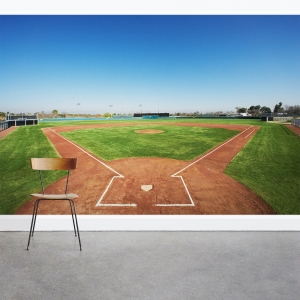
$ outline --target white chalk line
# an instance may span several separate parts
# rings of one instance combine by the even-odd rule
[[[176,175],[187,169],[193,165],[211,154],[222,147],[236,138],[254,126],[250,126],[243,131],[238,134],[229,140],[219,146],[206,154],[184,168],[177,172],[170,176],[174,178],[179,178],[181,179],[187,193],[190,201],[192,203],[188,204],[156,204],[156,206],[195,206],[194,202],[186,185],[184,180],[182,176],[178,176]],[[254,131],[254,129],[250,134],[246,135],[248,136]]]
[[[184,204],[156,204],[156,206],[195,206],[195,205],[192,198],[186,185],[182,177],[183,176],[177,176],[171,175],[171,177],[176,178],[180,178],[187,193],[190,201],[192,203]]]
[[[101,164],[105,167],[117,174],[119,174],[117,176],[113,176],[102,195],[101,196],[96,205],[97,206],[138,206],[135,204],[102,204],[101,202],[109,189],[115,178],[124,178],[124,176],[119,173],[118,172],[95,157],[79,146],[66,138],[50,128],[47,128],[57,135],[64,139],[68,142],[76,147],[89,156]]]
[[[185,167],[179,171],[173,174],[172,176],[174,176],[188,168],[194,164],[198,162],[211,154],[228,143],[235,139],[246,131],[250,129],[252,127],[254,126],[252,126],[248,128],[238,134],[229,140],[225,142],[216,148],[209,152],[203,156],[202,156],[197,160]]]
[[[246,138],[251,135],[254,131],[253,129],[245,138]]]
[[[104,192],[98,201],[96,205],[97,206],[137,206],[137,205],[133,203],[134,204],[102,204],[101,202],[104,197],[109,189],[115,178],[124,178],[124,176],[120,177],[121,176],[114,176],[111,180],[109,184],[107,186]]]

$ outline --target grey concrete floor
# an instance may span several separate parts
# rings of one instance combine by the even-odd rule
[[[81,232],[82,246],[83,251],[79,251],[78,241],[71,232],[36,232],[28,251],[26,251],[28,232],[0,232],[0,277],[0,299],[138,299],[282,299],[300,299],[300,232]]]

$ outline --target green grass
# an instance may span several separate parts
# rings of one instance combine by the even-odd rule
[[[189,138],[185,131],[190,127],[166,126],[170,124],[175,125],[180,122],[258,125],[260,129],[239,154],[235,157],[226,170],[226,173],[247,186],[263,198],[279,214],[300,214],[299,190],[300,174],[299,162],[300,154],[300,138],[279,124],[270,124],[259,120],[243,119],[172,119],[163,120],[163,124],[156,124],[162,120],[112,121],[79,121],[53,122],[49,123],[41,122],[39,126],[26,126],[20,127],[5,138],[0,139],[0,214],[12,214],[24,203],[30,198],[30,193],[40,191],[38,173],[31,170],[29,162],[30,157],[58,157],[57,153],[40,129],[46,127],[108,123],[131,122],[137,129],[148,128],[159,129],[166,128],[166,133],[154,135],[135,134],[130,127],[124,127],[124,133],[122,148],[126,149],[128,141],[134,138],[142,138],[141,142],[144,148],[147,141],[154,142],[153,138],[162,139],[168,136],[169,130],[178,128],[177,137],[174,141],[176,145],[171,152],[177,152],[178,144],[182,149],[180,153],[186,157],[180,159],[190,159],[213,146],[204,140],[200,146],[194,131]],[[102,129],[92,130],[97,135],[87,142],[93,147],[100,142],[99,133],[112,134],[105,145],[108,156],[115,142],[113,136],[114,128],[107,128],[104,132]],[[63,174],[49,174],[45,177],[48,184],[58,179]],[[147,156],[170,155],[170,153],[158,154],[153,152],[153,147],[149,147]],[[127,156],[131,155],[135,157],[142,154],[129,153],[133,150],[127,150]],[[105,159],[114,159],[120,155],[116,153],[114,157],[105,156]],[[185,142],[190,150],[184,151]],[[173,144],[167,139],[170,149]],[[164,153],[163,147],[157,147]],[[198,142],[197,149],[193,148]]]
[[[56,151],[38,126],[24,126],[18,128],[10,134],[4,138],[0,139],[0,208],[0,214],[12,214],[24,203],[31,198],[30,193],[41,191],[38,172],[31,169],[30,164],[30,157],[59,157]],[[48,185],[64,175],[60,172],[43,172],[45,183]]]
[[[267,124],[260,129],[248,144],[244,148],[231,162],[224,172],[239,181],[261,196],[278,214],[300,214],[300,139],[283,125],[277,124]]]
[[[136,157],[161,157],[182,160],[191,160],[238,133],[238,131],[228,130],[218,128],[190,127],[172,126],[152,125],[148,126],[142,125],[138,126],[132,126],[105,128],[78,130],[61,133],[66,137],[107,161],[121,158]],[[163,130],[163,133],[153,134],[139,134],[134,131],[138,130],[149,129]]]
[[[221,119],[215,118],[211,119],[191,118],[173,118],[151,119],[142,119],[136,118],[138,119],[122,119],[98,120],[76,121],[62,121],[44,122],[40,122],[39,125],[41,128],[50,127],[65,126],[69,126],[76,125],[81,126],[93,124],[116,124],[120,123],[143,124],[147,125],[152,124],[162,123],[166,124],[186,123],[190,123],[213,124],[230,124],[253,125],[257,125],[259,126],[265,124],[265,122],[263,122],[259,119],[237,119],[233,118]]]

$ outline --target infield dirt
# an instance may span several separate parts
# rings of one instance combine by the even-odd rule
[[[124,124],[106,124],[79,126],[58,127],[43,129],[44,133],[62,157],[78,157],[78,168],[71,173],[69,190],[80,195],[75,201],[78,214],[140,214],[171,214],[175,215],[228,214],[274,214],[273,210],[256,194],[240,183],[224,174],[224,170],[229,163],[256,132],[260,127],[239,125],[175,123],[176,126],[198,126],[229,129],[241,131],[238,135],[207,153],[191,161],[187,161],[159,158],[137,158],[121,159],[107,162],[70,142],[59,134],[59,132],[81,129],[100,127],[119,126],[133,126],[129,123]],[[40,204],[39,214],[70,214],[69,203],[45,201]],[[64,183],[64,178],[46,188],[46,193],[59,193]],[[21,207],[15,214],[32,214],[34,198]],[[141,190],[141,185],[152,185],[152,189],[148,191]],[[171,175],[181,176],[175,177]]]

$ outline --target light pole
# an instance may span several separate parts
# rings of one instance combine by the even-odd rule
[[[75,102],[76,97],[72,97],[73,103]],[[73,119],[74,117],[74,107],[73,109]]]
[[[112,108],[113,106],[114,105],[110,105],[108,106]],[[112,117],[112,111],[111,113],[111,119]]]
[[[158,115],[159,113],[159,100],[157,101],[158,103]]]
[[[80,103],[77,103],[77,105],[80,105]]]
[[[141,115],[142,113],[142,105],[141,104],[139,105],[141,108]]]
[[[121,101],[122,105],[122,118],[123,116],[123,100],[118,100]]]

